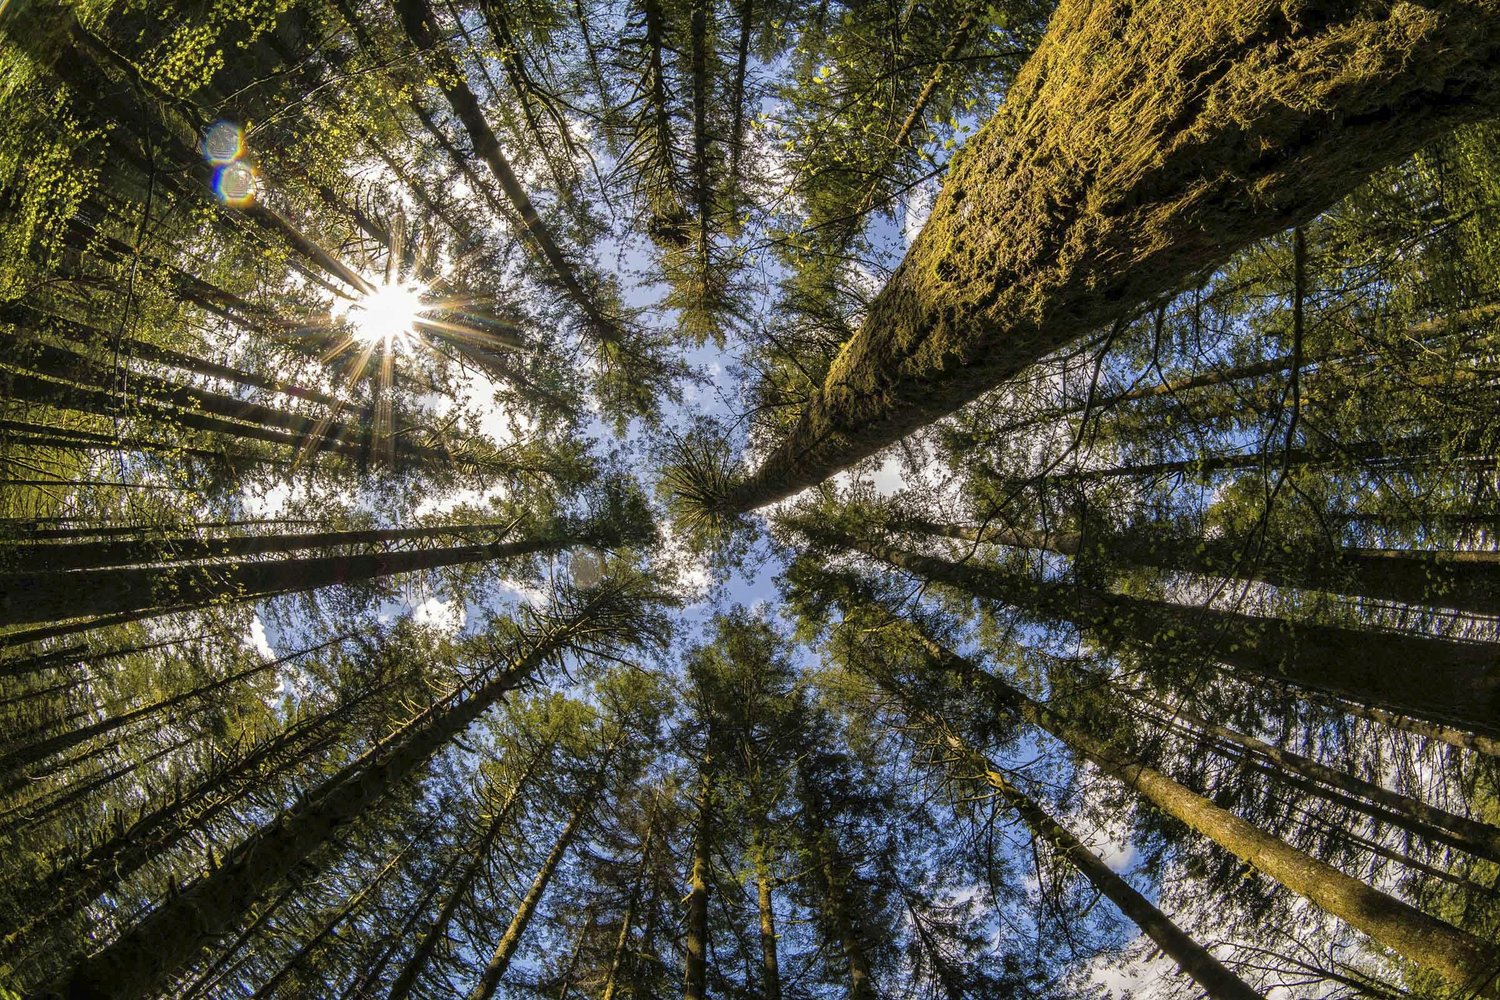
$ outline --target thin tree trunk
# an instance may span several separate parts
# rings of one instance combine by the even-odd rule
[[[1101,858],[1014,785],[979,752],[929,712],[916,711],[926,727],[935,732],[955,761],[963,761],[1018,814],[1035,837],[1046,842],[1119,909],[1214,1000],[1264,1000],[1262,995],[1250,987],[1113,870]],[[898,696],[910,711],[911,702],[907,694],[880,680]]]
[[[1272,836],[1088,732],[1083,726],[1036,702],[998,677],[925,638],[935,668],[956,672],[971,683],[978,684],[999,707],[1048,732],[1166,812],[1248,864],[1419,966],[1433,970],[1456,986],[1483,997],[1500,997],[1500,965],[1492,948],[1466,933],[1362,882]]]
[[[761,995],[767,1000],[781,1000],[782,993],[772,889],[771,861],[764,814],[758,809],[752,821],[752,860],[757,892],[758,925],[762,972]]]
[[[0,755],[0,776],[15,771],[82,744],[98,736],[113,732],[141,719],[153,716],[194,700],[201,699],[228,686],[276,669],[292,661],[343,642],[351,636],[343,635],[309,648],[238,671],[228,676],[163,700],[127,711],[111,714],[94,724],[24,744]]]
[[[436,816],[403,847],[397,851],[375,877],[349,898],[334,916],[300,946],[296,952],[253,994],[253,1000],[267,1000],[274,997],[281,984],[347,920],[399,865],[411,850],[420,843],[425,844],[427,835],[436,824]]]
[[[160,987],[179,966],[192,959],[206,943],[235,923],[254,900],[324,845],[337,830],[355,820],[513,689],[525,682],[540,665],[579,635],[608,628],[594,622],[607,592],[597,590],[586,605],[566,620],[548,624],[534,639],[527,654],[445,697],[301,799],[297,806],[251,835],[228,854],[222,865],[158,906],[130,930],[39,992],[39,998],[65,997],[69,1000],[94,1000],[146,994]]]
[[[594,799],[603,783],[611,753],[607,753],[594,781],[583,792],[563,829],[543,863],[491,956],[480,978],[469,995],[469,1000],[492,1000],[552,879],[581,827],[594,807]]]
[[[549,743],[544,750],[532,756],[498,807],[486,831],[469,854],[470,862],[461,874],[438,913],[390,988],[387,1000],[404,1000],[409,996],[439,945],[447,939],[448,929],[459,906],[468,895],[490,859],[495,843],[508,822],[522,790],[534,775],[543,758],[552,748]]]
[[[1063,0],[1041,44],[1009,87],[1004,108],[964,147],[921,233],[795,423],[750,476],[718,492],[716,512],[733,515],[795,494],[955,410],[1054,350],[1128,315],[1138,304],[1171,292],[1243,247],[1313,217],[1369,175],[1456,126],[1492,114],[1500,55],[1500,9],[1490,0],[1465,0],[1442,12],[1415,5],[1381,9],[1347,0],[1291,17],[1273,0],[1185,7],[1169,0],[1105,7],[1086,0]]]
[[[622,917],[621,928],[611,958],[610,964],[599,1000],[615,1000],[619,979],[630,942],[630,936],[649,869],[657,816],[656,805],[653,800],[649,813],[636,875],[626,909]]]
[[[431,525],[409,528],[335,529],[315,532],[242,535],[208,538],[195,535],[154,534],[148,527],[139,538],[56,542],[0,542],[0,565],[13,572],[25,571],[35,574],[55,574],[64,571],[128,566],[137,564],[218,559],[240,559],[251,556],[351,545],[375,545],[406,541],[432,541],[455,536],[465,538],[480,535],[504,536],[514,526],[514,522],[491,522],[471,524]]]
[[[1095,547],[1128,564],[1184,571],[1210,576],[1257,580],[1271,584],[1419,605],[1434,605],[1493,615],[1500,614],[1500,551],[1438,551],[1262,545],[1251,549],[1237,540],[1183,536],[1153,525],[1090,538]],[[981,528],[913,519],[903,523],[921,533],[1078,556],[1083,541],[1076,533],[1044,533],[993,526]]]
[[[476,155],[486,163],[521,221],[540,257],[548,265],[567,296],[586,316],[596,337],[607,342],[621,342],[625,336],[617,323],[602,313],[594,297],[584,288],[576,269],[563,252],[546,226],[502,151],[477,99],[465,81],[461,66],[442,45],[437,21],[425,0],[395,0],[403,28],[414,46],[429,60],[449,103],[468,134]]]
[[[1102,412],[1128,402],[1172,397],[1198,389],[1223,386],[1271,375],[1285,374],[1291,371],[1295,360],[1291,354],[1256,361],[1135,386],[1121,391],[1099,395],[1090,400],[1066,404],[1037,415],[1011,422],[985,432],[980,440],[993,443],[1003,441],[1011,435],[1041,427],[1087,412]],[[1402,335],[1403,340],[1419,343],[1458,331],[1466,331],[1500,317],[1500,303],[1490,303],[1444,317],[1415,324],[1407,328]],[[1308,354],[1303,363],[1325,366],[1329,363],[1376,358],[1368,341],[1361,341],[1357,348]]]
[[[1361,803],[1342,799],[1349,807],[1429,840],[1445,844],[1492,861],[1500,862],[1500,828],[1431,806],[1414,797],[1389,790],[1380,785],[1209,721],[1183,707],[1166,704],[1144,692],[1112,685],[1114,689],[1167,714],[1167,718],[1156,720],[1163,726],[1181,729],[1176,723],[1184,723],[1204,735],[1224,740],[1252,758],[1262,758],[1277,767],[1265,769],[1271,776],[1284,779],[1287,774],[1298,775],[1312,783],[1318,783],[1381,807],[1374,812]],[[1301,787],[1318,794],[1315,784],[1299,783]],[[1185,735],[1195,736],[1191,729]]]
[[[139,620],[220,603],[238,603],[340,585],[364,583],[394,575],[558,551],[591,542],[584,536],[555,535],[523,541],[485,543],[343,555],[321,555],[262,561],[246,561],[158,567],[126,567],[77,571],[40,577],[27,574],[0,574],[0,589],[5,595],[0,605],[0,625],[58,621],[90,614],[117,620]],[[83,631],[96,626],[92,620],[84,620],[68,631]]]

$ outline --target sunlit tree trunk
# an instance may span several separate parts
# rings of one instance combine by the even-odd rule
[[[1104,861],[1009,780],[993,764],[932,713],[911,708],[911,699],[905,692],[893,690],[906,706],[943,744],[955,765],[961,765],[964,777],[976,777],[996,792],[1020,817],[1035,837],[1046,842],[1114,904],[1214,1000],[1264,1000],[1263,996],[1249,986],[1113,870]]]
[[[565,857],[582,825],[594,809],[594,799],[602,785],[612,754],[607,753],[600,764],[596,779],[581,793],[571,814],[540,868],[491,956],[479,980],[469,994],[469,1000],[492,1000],[555,873]]]
[[[1418,965],[1433,970],[1458,987],[1486,997],[1500,996],[1500,964],[1491,948],[1473,936],[1341,872],[1261,830],[1093,734],[1072,719],[1034,701],[1005,681],[927,639],[934,668],[953,671],[977,686],[998,706],[1045,730],[1161,809],[1261,872]]]
[[[1143,692],[1124,689],[1128,696],[1145,703],[1167,715],[1153,720],[1165,727],[1182,731],[1189,739],[1215,737],[1232,745],[1252,761],[1261,760],[1275,767],[1259,764],[1270,776],[1287,782],[1294,775],[1306,780],[1292,782],[1313,794],[1321,794],[1318,784],[1346,793],[1338,799],[1350,808],[1424,838],[1463,850],[1477,857],[1500,862],[1500,828],[1448,812],[1359,777],[1205,719],[1181,706],[1167,704]]]
[[[748,477],[719,491],[717,511],[736,514],[793,495],[951,412],[1064,344],[1128,315],[1140,303],[1171,292],[1243,247],[1313,217],[1379,167],[1399,160],[1456,125],[1492,114],[1500,55],[1500,8],[1490,0],[1464,0],[1439,9],[1413,4],[1247,2],[1184,5],[1166,0],[1117,6],[1063,0],[1037,50],[1008,89],[1005,105],[957,157],[925,227],[795,423]]]

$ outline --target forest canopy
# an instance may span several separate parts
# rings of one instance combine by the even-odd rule
[[[604,1000],[1354,1000],[1500,998],[1500,0],[818,0],[0,0],[0,999]]]

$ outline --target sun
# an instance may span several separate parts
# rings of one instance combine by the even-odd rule
[[[416,324],[429,306],[423,302],[424,287],[412,284],[392,283],[377,286],[349,306],[347,316],[355,340],[368,346],[382,346],[387,350],[410,347],[416,339]]]

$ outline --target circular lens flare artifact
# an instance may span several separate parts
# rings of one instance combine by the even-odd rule
[[[245,148],[243,131],[238,125],[230,121],[220,120],[211,125],[205,133],[202,142],[202,152],[206,161],[212,165],[219,166],[230,164],[244,156]]]
[[[235,207],[245,207],[255,200],[257,186],[254,168],[241,159],[218,168],[215,172],[213,183],[215,194],[223,203]]]

